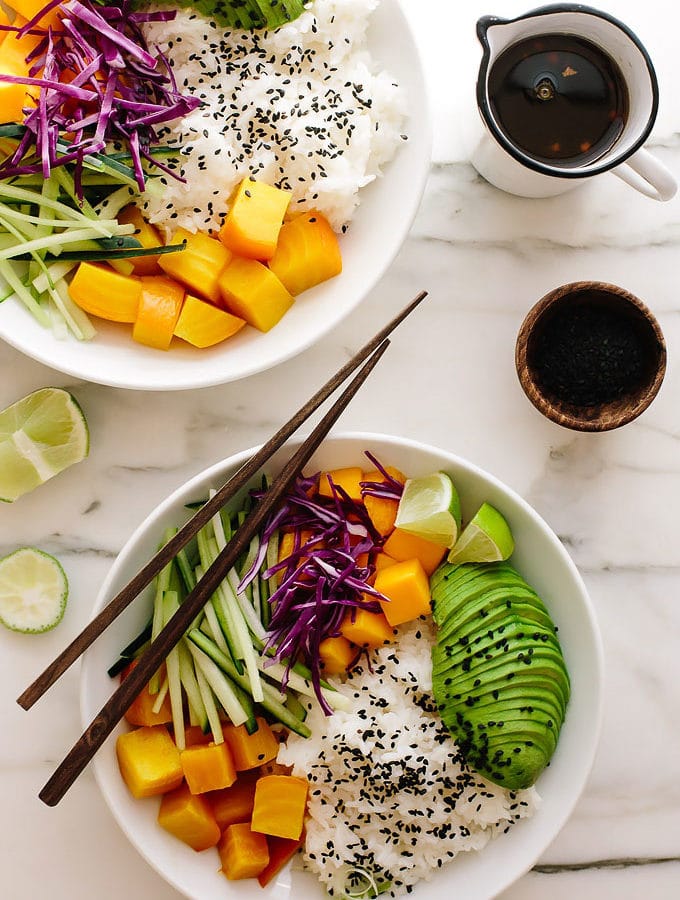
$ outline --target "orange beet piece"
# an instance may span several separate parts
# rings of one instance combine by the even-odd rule
[[[141,278],[142,289],[133,330],[133,339],[140,343],[157,349],[168,350],[180,315],[185,294],[184,287],[177,282],[165,276],[146,276]]]
[[[212,742],[213,738],[211,732],[205,733],[202,730],[200,726],[191,726],[185,728],[185,746],[189,747],[197,745],[206,745]]]
[[[268,265],[294,297],[308,289],[341,273],[342,269],[342,258],[338,240],[326,218],[316,211],[296,217],[282,226],[276,250]]]
[[[211,804],[216,821],[222,831],[230,825],[243,822],[250,822],[254,803],[255,788],[259,773],[255,772],[244,772],[239,775],[237,780],[232,786],[210,794],[208,798]]]
[[[149,727],[143,727],[117,736],[116,751],[121,774],[131,793],[137,798],[143,798],[165,793],[178,787],[184,778],[178,749],[164,725]]]
[[[81,262],[69,286],[69,293],[74,302],[86,312],[107,320],[125,323],[135,323],[142,287],[140,278],[122,275],[105,265],[97,263]]]
[[[396,626],[431,612],[431,597],[428,578],[419,559],[410,559],[382,569],[376,576],[375,589],[388,598],[389,602],[381,601],[381,606],[389,625]]]
[[[231,751],[226,743],[218,744],[212,744],[205,745],[195,745],[182,751],[180,755],[181,762],[187,784],[192,794],[200,794],[230,787],[236,780],[236,772]]]
[[[176,336],[196,347],[203,348],[209,347],[219,343],[234,335],[246,325],[245,321],[209,303],[191,295],[187,294],[174,332]]]
[[[308,790],[308,783],[305,779],[290,775],[271,775],[260,778],[257,783],[251,826],[254,831],[282,838],[299,839],[302,833]]]
[[[303,841],[303,837],[297,840],[268,836],[267,841],[269,852],[269,862],[263,871],[257,876],[260,886],[264,888],[285,866],[295,855],[302,845]]]
[[[250,177],[243,180],[237,189],[230,208],[219,234],[220,241],[235,255],[260,260],[269,260],[275,253],[283,219],[291,199],[292,193],[275,187]]]
[[[218,279],[221,272],[231,259],[231,254],[221,242],[204,233],[198,232],[194,234],[182,228],[178,228],[169,243],[176,244],[185,242],[185,250],[159,256],[159,265],[164,272],[182,283],[194,294],[198,294],[214,303],[218,302],[220,294],[218,287]]]
[[[134,701],[125,714],[125,719],[129,724],[137,726],[150,726],[166,724],[172,721],[172,714],[168,693],[164,698],[160,709],[157,713],[152,711],[158,696],[150,693],[147,685]]]
[[[244,725],[236,726],[226,726],[224,730],[225,739],[232,753],[236,770],[240,772],[257,767],[277,757],[279,746],[278,741],[265,719],[257,716],[258,730],[249,735]]]
[[[340,628],[342,635],[348,640],[360,647],[367,648],[375,648],[390,643],[394,638],[394,632],[383,613],[377,613],[358,608],[348,613]]]
[[[145,250],[163,246],[159,231],[143,217],[141,212],[133,203],[122,210],[117,217],[119,224],[132,224],[135,228],[134,236],[140,243]],[[159,265],[159,256],[142,256],[138,257],[132,257],[128,260],[132,266],[136,275],[145,276],[160,275],[162,271]]]
[[[161,802],[158,814],[158,822],[162,827],[196,851],[201,851],[216,845],[220,839],[220,830],[214,816],[210,805],[204,797],[193,795],[185,784],[177,789],[165,795]]]
[[[439,564],[447,550],[442,547],[415,535],[410,534],[396,527],[383,546],[384,552],[398,561],[404,561],[415,558],[419,560],[428,576],[432,574]]]
[[[241,257],[234,257],[218,276],[218,287],[222,305],[232,314],[243,319],[252,326],[263,332],[269,331],[283,316],[293,304],[293,299],[274,273],[257,260]]]
[[[265,835],[252,831],[249,822],[232,824],[226,828],[218,847],[223,872],[228,879],[233,880],[256,877],[264,870],[269,861],[269,851]]]
[[[324,672],[331,675],[338,674],[346,671],[354,658],[355,652],[346,637],[342,636],[324,638],[319,645],[319,655],[321,664]]]
[[[345,490],[351,499],[358,501],[362,499],[360,483],[364,478],[361,467],[347,467],[345,468],[337,469],[322,473],[319,479],[318,492],[320,496],[331,497],[333,496],[330,479],[333,484]]]

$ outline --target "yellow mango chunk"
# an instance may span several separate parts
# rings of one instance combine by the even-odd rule
[[[323,670],[326,674],[333,675],[342,673],[347,671],[356,653],[347,638],[342,636],[326,637],[319,645],[319,657]]]
[[[245,725],[235,726],[226,726],[224,730],[225,739],[231,750],[236,770],[240,772],[255,768],[275,758],[278,753],[279,745],[276,737],[266,721],[262,717],[257,717],[258,729],[252,734],[248,734]]]
[[[167,351],[169,349],[185,296],[184,288],[177,282],[164,276],[142,276],[141,281],[142,288],[132,335],[134,340],[147,346]]]
[[[17,32],[1,32],[2,38],[0,45],[0,72],[7,74],[24,77],[28,77],[30,65],[25,60],[36,48],[42,40],[40,35],[26,34],[20,37]],[[32,104],[25,84],[0,83],[0,123],[24,122],[23,108]],[[17,16],[14,23],[18,26],[24,25],[44,4],[39,2],[35,12],[25,18],[21,15]],[[2,24],[9,24],[7,14],[3,11]]]
[[[230,787],[236,780],[237,776],[231,751],[226,743],[221,744],[197,745],[188,748],[180,753],[181,763],[189,790],[193,794],[201,794],[206,792],[219,790]]]
[[[232,824],[225,829],[218,848],[224,874],[230,880],[237,880],[256,877],[265,869],[269,862],[269,851],[265,835],[252,831],[249,822]]]
[[[258,261],[241,257],[234,257],[229,264],[219,275],[217,282],[223,305],[231,313],[243,319],[249,324],[263,332],[269,331],[282,317],[293,304],[293,299],[278,279],[268,268]]]
[[[114,322],[135,323],[142,289],[140,278],[122,275],[105,265],[95,263],[81,262],[69,286],[69,293],[74,302],[88,313]]]
[[[201,851],[216,845],[220,839],[220,830],[208,801],[203,797],[192,794],[185,784],[177,789],[165,795],[161,802],[157,819],[160,826],[196,851]]]
[[[209,798],[216,821],[222,831],[232,824],[245,822],[250,823],[254,802],[254,798],[257,776],[257,772],[249,772],[240,774],[238,779],[231,787],[212,793]]]
[[[342,258],[338,239],[327,220],[318,211],[299,216],[284,224],[279,235],[276,251],[269,261],[269,266],[292,295],[296,296],[304,291],[340,274],[342,270]]]
[[[6,4],[16,11],[19,18],[27,22],[33,19],[46,5],[45,0],[12,0]],[[39,20],[36,27],[46,29],[50,26],[54,27],[60,21],[60,7],[58,6],[51,10]]]
[[[380,552],[375,556],[374,562],[376,573],[381,570],[389,567],[395,565],[397,561],[385,553]]]
[[[165,273],[186,285],[192,291],[216,304],[219,300],[220,294],[218,283],[219,275],[231,259],[231,253],[220,241],[200,232],[194,234],[180,227],[173,235],[170,243],[175,244],[186,242],[184,251],[162,255],[159,259],[159,265]]]
[[[135,228],[134,236],[145,250],[163,246],[159,231],[145,219],[140,211],[135,205],[131,204],[123,209],[117,217],[120,224],[132,224]],[[162,270],[159,265],[160,256],[145,256],[143,257],[133,257],[129,259],[135,274],[142,276],[160,275]]]
[[[396,527],[383,545],[384,552],[398,561],[404,561],[415,558],[419,560],[428,576],[432,574],[439,564],[447,550],[442,547],[415,535],[410,534]]]
[[[376,613],[363,609],[358,608],[349,612],[343,622],[340,629],[341,633],[346,639],[359,647],[371,649],[389,644],[394,638],[394,632],[383,613]]]
[[[283,221],[292,193],[272,186],[251,177],[244,179],[237,189],[230,208],[219,234],[220,241],[235,255],[260,260],[268,260],[274,255]]]
[[[221,342],[234,335],[245,326],[246,321],[191,295],[187,294],[175,328],[175,335],[185,341],[199,348],[206,348]]]
[[[376,574],[375,589],[386,597],[389,602],[380,601],[385,617],[392,627],[431,613],[431,597],[428,578],[419,559],[410,559],[382,569]]]
[[[359,501],[362,499],[360,483],[364,479],[363,470],[359,467],[348,467],[337,469],[322,473],[319,479],[318,492],[320,496],[332,497],[333,494],[330,482],[343,489],[348,494],[351,499]]]
[[[394,528],[398,507],[398,500],[373,496],[367,493],[363,497],[365,507],[373,525],[381,536],[387,536]],[[379,470],[365,473],[364,482],[385,483],[385,478]],[[403,485],[407,479],[399,469],[389,466],[385,468],[390,476]]]
[[[299,839],[302,833],[308,790],[308,783],[305,779],[290,775],[269,775],[261,778],[257,781],[251,825],[253,831],[282,838]]]
[[[121,774],[132,795],[138,799],[158,795],[175,789],[182,783],[183,775],[179,751],[164,725],[144,727],[119,735],[116,744],[116,751]]]

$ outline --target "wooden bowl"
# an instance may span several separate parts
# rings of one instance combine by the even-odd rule
[[[516,344],[515,359],[518,376],[524,392],[535,407],[548,418],[560,425],[574,430],[598,432],[615,429],[633,420],[648,407],[658,392],[664,378],[666,366],[666,347],[663,334],[656,319],[646,305],[636,297],[622,288],[611,284],[592,281],[584,281],[563,285],[546,294],[528,313],[520,329]],[[536,365],[537,349],[545,328],[559,311],[568,304],[579,304],[613,312],[632,325],[642,352],[643,367],[641,375],[634,387],[614,399],[604,402],[580,405],[560,397],[548,388]]]

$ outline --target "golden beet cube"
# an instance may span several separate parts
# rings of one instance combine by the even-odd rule
[[[223,225],[219,233],[219,237],[223,244],[236,255],[261,260],[268,260],[274,255],[283,221],[292,193],[275,187],[253,178],[245,178],[237,189],[232,203]]]
[[[192,794],[198,794],[227,788],[235,782],[237,776],[231,751],[226,744],[210,744],[206,746],[196,745],[188,748],[181,752],[181,762],[187,784]]]
[[[269,775],[261,778],[257,781],[251,826],[253,831],[284,838],[299,839],[303,828],[308,789],[308,783],[305,779],[290,775]]]
[[[163,796],[158,814],[158,823],[167,831],[197,851],[201,851],[217,844],[220,838],[220,830],[208,801],[203,797],[192,794],[186,784]]]
[[[220,295],[218,284],[219,275],[231,259],[232,253],[219,241],[202,232],[194,234],[180,227],[173,235],[170,243],[175,244],[185,242],[184,250],[165,254],[159,257],[159,264],[165,273],[183,283],[192,291],[214,303],[218,302]]]
[[[227,267],[218,276],[218,285],[224,307],[231,313],[263,332],[269,331],[283,316],[293,304],[293,298],[274,274],[263,264],[253,259],[234,257]]]
[[[150,727],[143,727],[119,735],[116,744],[116,752],[122,777],[134,797],[143,798],[165,793],[178,787],[184,778],[180,758],[180,753],[165,726],[159,725]]]

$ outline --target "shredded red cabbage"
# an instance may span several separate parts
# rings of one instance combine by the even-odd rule
[[[386,599],[367,582],[375,572],[374,558],[385,540],[374,527],[363,503],[353,500],[341,486],[331,482],[332,498],[314,495],[319,476],[299,477],[282,504],[266,523],[256,559],[240,584],[241,591],[255,578],[265,559],[268,544],[275,531],[293,533],[293,547],[289,555],[265,571],[264,577],[278,576],[279,583],[269,598],[271,617],[267,632],[266,651],[273,651],[272,660],[285,664],[288,672],[293,662],[302,661],[311,670],[314,689],[320,704],[328,715],[332,712],[322,695],[319,647],[324,638],[338,636],[344,618],[358,609],[380,612],[379,600]],[[384,478],[384,482],[362,482],[362,493],[399,499],[404,487],[390,475],[370,453],[368,458]],[[261,492],[253,492],[256,499],[262,496]]]
[[[22,34],[29,32],[43,37],[28,59],[29,77],[0,74],[0,81],[26,84],[40,88],[37,106],[24,108],[26,131],[13,154],[0,164],[0,177],[39,173],[47,178],[55,166],[74,162],[78,172],[88,155],[104,151],[109,143],[121,144],[129,151],[139,191],[145,188],[144,160],[177,178],[173,170],[157,162],[150,151],[158,141],[156,126],[186,115],[201,103],[197,98],[182,95],[178,90],[169,62],[160,51],[151,52],[138,25],[147,21],[168,21],[174,18],[175,11],[134,12],[129,0],[108,6],[85,0],[68,0],[64,4],[51,0],[38,14],[21,28],[4,27]],[[40,26],[41,19],[58,4],[61,8],[60,26],[46,28]]]

